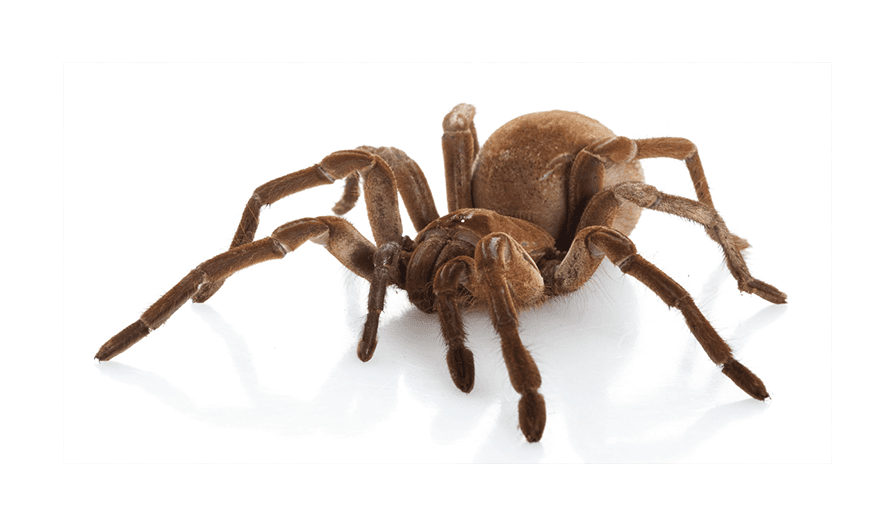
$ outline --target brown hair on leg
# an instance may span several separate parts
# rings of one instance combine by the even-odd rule
[[[652,290],[670,307],[679,309],[683,315],[689,329],[714,363],[722,366],[722,372],[753,398],[763,400],[769,396],[763,382],[754,374],[735,359],[729,346],[717,333],[708,321],[698,309],[687,291],[676,282],[637,253],[634,245],[625,235],[604,227],[595,227],[587,231],[588,244],[593,246],[593,251],[605,255],[624,272],[637,279]]]
[[[689,139],[673,137],[662,137],[658,138],[639,139],[635,140],[638,148],[636,159],[661,158],[669,158],[684,160],[690,174],[693,185],[699,201],[707,206],[714,207],[706,177],[698,153],[696,145]]]
[[[474,357],[471,351],[466,347],[466,334],[460,310],[458,299],[461,280],[474,269],[474,261],[468,257],[458,257],[443,264],[436,274],[433,286],[433,290],[435,297],[435,309],[439,316],[442,335],[448,348],[446,359],[450,375],[457,388],[466,393],[470,392],[474,385]]]
[[[617,185],[610,189],[620,198],[638,205],[643,208],[660,211],[687,219],[703,225],[713,240],[721,246],[728,268],[736,280],[741,291],[757,295],[764,299],[773,303],[786,303],[786,294],[767,283],[754,278],[751,274],[739,247],[744,240],[730,233],[724,221],[715,209],[710,206],[685,198],[661,192],[649,184],[628,182]]]
[[[346,214],[353,209],[360,196],[360,175],[355,173],[345,178],[345,185],[343,190],[343,194],[339,201],[333,206],[332,211],[339,216]]]
[[[367,362],[371,359],[376,347],[379,319],[384,307],[386,288],[390,283],[394,283],[397,272],[397,265],[400,254],[400,246],[394,242],[389,242],[377,249],[373,256],[374,269],[368,299],[368,308],[367,315],[357,349],[357,354],[361,361]]]
[[[479,149],[476,131],[473,120],[475,113],[475,108],[468,104],[458,104],[445,117],[443,121],[443,129],[442,144],[445,172],[448,207],[449,212],[464,208],[473,208],[471,183],[473,164]]]
[[[540,373],[530,353],[522,343],[518,333],[518,318],[515,305],[535,304],[544,298],[544,282],[539,272],[520,245],[508,235],[503,233],[495,233],[484,237],[477,243],[475,255],[475,274],[471,279],[476,297],[487,301],[493,325],[501,339],[501,348],[512,386],[521,396],[518,406],[520,428],[529,442],[536,442],[540,440],[546,424],[546,408],[543,396],[537,391],[541,383]]]
[[[94,358],[104,362],[123,352],[148,335],[150,331],[157,329],[193,296],[202,284],[223,280],[240,270],[262,262],[283,257],[309,240],[323,244],[341,262],[358,275],[370,279],[373,274],[373,254],[376,248],[345,220],[335,217],[320,217],[293,221],[278,227],[269,237],[231,249],[200,264],[144,312],[138,320],[111,338],[100,349]]]

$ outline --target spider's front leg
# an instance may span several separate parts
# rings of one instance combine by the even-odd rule
[[[589,194],[581,191],[580,186],[586,186],[595,179],[600,182],[595,189],[601,189],[606,163],[629,163],[652,158],[670,158],[684,161],[689,172],[698,201],[704,208],[714,210],[714,206],[705,173],[695,144],[687,139],[674,137],[665,137],[634,140],[623,136],[617,136],[589,146],[580,152],[575,161],[570,179],[569,200],[569,209],[578,212],[587,204],[581,197]],[[712,226],[704,225],[706,232],[711,239],[725,247],[725,251],[742,251],[750,246],[747,240],[728,232],[723,240]],[[569,219],[578,218],[580,214],[573,214]],[[567,225],[571,229],[575,229],[576,225]]]
[[[544,398],[538,391],[541,381],[537,365],[519,338],[516,305],[535,304],[544,298],[544,284],[537,267],[521,246],[506,233],[494,233],[484,237],[477,243],[473,259],[467,256],[458,256],[444,263],[438,270],[434,279],[435,310],[439,316],[443,337],[448,349],[447,356],[448,369],[456,386],[463,392],[470,393],[474,384],[474,361],[472,352],[466,347],[466,335],[461,315],[459,297],[461,285],[472,293],[475,298],[488,306],[493,325],[500,338],[502,351],[512,386],[521,396],[518,406],[520,428],[528,442],[540,441],[546,422],[546,408]]]
[[[433,291],[435,298],[435,309],[439,316],[443,339],[448,346],[447,361],[449,372],[456,387],[465,393],[469,393],[473,389],[475,374],[473,353],[466,347],[466,335],[459,304],[459,294],[461,283],[468,284],[470,277],[475,271],[475,260],[465,256],[459,256],[447,262],[438,270],[433,285]]]
[[[346,220],[336,217],[321,217],[293,221],[278,227],[271,236],[227,251],[200,264],[144,312],[138,320],[114,336],[101,347],[95,358],[104,362],[123,352],[163,324],[188,300],[194,295],[201,285],[223,280],[240,270],[265,261],[282,258],[309,240],[322,244],[345,266],[360,276],[371,280],[374,274],[373,257],[377,247],[368,241]]]
[[[518,318],[516,306],[536,304],[544,298],[544,282],[538,269],[520,244],[505,233],[494,233],[481,239],[476,246],[474,272],[469,278],[469,283],[474,295],[487,303],[493,325],[500,338],[502,351],[512,386],[521,396],[518,406],[520,428],[528,442],[536,442],[540,440],[546,424],[546,406],[543,396],[538,392],[541,382],[540,373],[530,353],[523,344],[518,333]]]

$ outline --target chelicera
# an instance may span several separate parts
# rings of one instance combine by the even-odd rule
[[[714,207],[696,146],[683,138],[631,139],[615,135],[595,119],[562,110],[523,115],[503,125],[479,148],[472,105],[459,104],[444,118],[442,139],[449,213],[443,217],[437,212],[428,184],[419,166],[400,149],[367,147],[335,152],[315,165],[260,185],[248,201],[229,250],[198,265],[131,324],[103,345],[95,357],[102,361],[113,358],[162,325],[185,301],[206,302],[234,272],[265,261],[281,258],[309,240],[324,246],[347,268],[370,282],[368,312],[356,352],[363,362],[371,359],[376,347],[378,326],[388,285],[406,290],[412,304],[425,312],[437,314],[447,349],[446,363],[454,384],[465,393],[474,386],[474,358],[467,346],[463,323],[464,309],[477,306],[487,310],[500,341],[511,384],[520,395],[518,407],[520,430],[530,443],[540,440],[546,424],[545,400],[538,391],[541,381],[539,370],[518,334],[518,311],[581,288],[606,258],[626,274],[634,277],[683,314],[687,325],[708,355],[734,383],[756,400],[769,397],[762,380],[734,358],[730,348],[701,313],[690,296],[679,284],[638,254],[629,236],[644,208],[684,217],[703,226],[709,237],[721,247],[726,264],[741,290],[775,303],[785,303],[786,295],[774,287],[752,277],[741,253],[750,244],[730,232]],[[344,195],[332,210],[340,216],[352,208],[363,191],[375,244],[366,239],[346,220],[338,216],[307,218],[280,225],[269,237],[253,242],[261,208],[292,194],[345,179]],[[640,159],[665,157],[684,160],[699,201],[666,194],[645,183]],[[418,233],[413,239],[404,235],[398,204],[399,194]]]

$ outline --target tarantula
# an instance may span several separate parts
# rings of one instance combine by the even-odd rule
[[[475,107],[460,103],[444,118],[442,138],[449,214],[438,214],[428,184],[419,166],[400,149],[365,147],[332,153],[317,164],[258,186],[248,201],[229,250],[198,265],[131,324],[104,344],[94,358],[104,361],[113,358],[162,325],[185,301],[206,302],[234,272],[265,261],[281,258],[309,240],[325,246],[345,267],[370,282],[368,312],[356,351],[361,361],[370,361],[376,347],[378,324],[387,285],[406,289],[411,303],[426,313],[437,313],[447,350],[446,361],[452,380],[463,393],[473,390],[475,359],[466,345],[462,308],[486,307],[498,336],[511,383],[521,397],[518,406],[520,428],[528,442],[540,441],[546,422],[545,400],[538,390],[541,380],[537,366],[519,337],[517,310],[539,304],[552,296],[569,294],[585,284],[605,258],[652,290],[669,306],[680,310],[690,330],[709,356],[734,383],[752,397],[763,401],[769,395],[762,381],[733,357],[730,347],[710,325],[685,289],[637,253],[629,236],[644,208],[665,212],[697,222],[722,249],[725,261],[740,290],[779,304],[786,301],[785,293],[752,277],[741,253],[750,244],[730,232],[714,207],[696,146],[686,138],[631,139],[615,135],[598,121],[574,112],[552,111],[522,115],[499,128],[480,149],[473,121]],[[332,211],[341,216],[354,207],[362,187],[375,244],[364,238],[349,222],[335,215],[301,219],[279,226],[269,237],[253,242],[261,208],[296,192],[346,179],[344,194]],[[685,161],[699,201],[663,193],[645,183],[639,160],[662,157]],[[418,234],[413,240],[404,235],[398,204],[399,193]]]

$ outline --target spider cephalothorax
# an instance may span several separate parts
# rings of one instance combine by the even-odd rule
[[[512,386],[519,394],[520,428],[528,441],[539,441],[546,423],[545,401],[538,391],[541,382],[538,368],[519,337],[517,310],[575,291],[589,279],[605,258],[655,292],[665,303],[681,311],[691,332],[723,373],[752,397],[762,400],[769,396],[761,380],[733,357],[732,352],[681,286],[638,254],[629,237],[644,207],[699,222],[719,246],[740,290],[783,304],[787,295],[751,276],[741,253],[749,243],[729,232],[713,205],[695,144],[682,138],[629,139],[617,136],[597,121],[573,112],[555,111],[523,115],[500,128],[479,148],[471,105],[460,104],[445,117],[443,142],[449,214],[439,216],[422,170],[402,150],[364,147],[330,154],[318,164],[258,186],[246,206],[229,251],[202,262],[132,324],[103,344],[96,356],[100,361],[113,358],[162,325],[185,301],[206,302],[223,284],[225,279],[242,268],[284,256],[309,240],[324,245],[344,266],[371,283],[367,317],[356,353],[363,362],[372,358],[387,285],[406,289],[411,302],[424,311],[438,314],[447,350],[447,367],[457,388],[469,393],[474,383],[474,362],[462,324],[463,308],[476,305],[487,309],[498,334]],[[263,240],[253,241],[261,208],[299,191],[345,178],[345,193],[333,210],[341,216],[354,206],[362,185],[375,244],[364,238],[348,221],[333,215],[287,222]],[[639,159],[667,157],[685,160],[699,201],[666,194],[645,183]],[[399,193],[418,233],[412,240],[403,234],[398,202]]]

